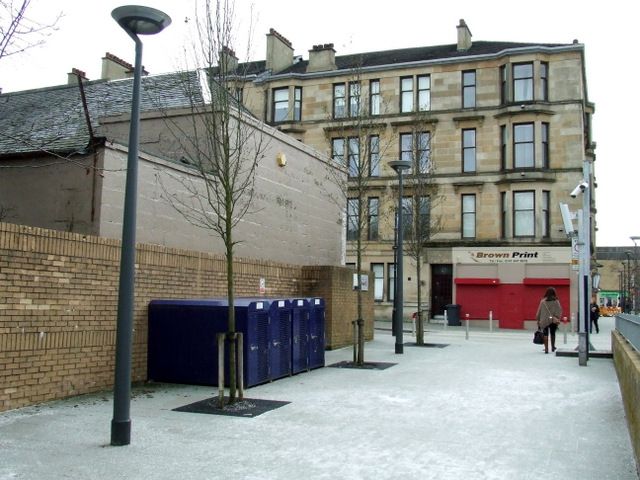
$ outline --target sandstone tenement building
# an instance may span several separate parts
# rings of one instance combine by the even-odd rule
[[[237,94],[257,117],[323,152],[350,170],[346,217],[347,263],[355,263],[358,237],[363,247],[362,267],[373,272],[378,315],[387,315],[394,294],[394,220],[397,201],[397,174],[387,165],[390,160],[409,159],[415,167],[406,176],[403,202],[405,238],[412,236],[410,221],[418,216],[429,222],[431,231],[424,241],[422,295],[433,316],[441,314],[448,303],[460,303],[462,314],[475,319],[498,318],[502,326],[520,328],[535,315],[535,305],[545,287],[555,285],[569,315],[576,305],[572,287],[577,273],[571,268],[571,245],[563,229],[558,202],[567,202],[573,211],[580,207],[579,199],[570,199],[569,192],[583,179],[583,166],[587,164],[592,187],[595,142],[591,139],[591,117],[595,109],[587,94],[585,47],[577,41],[561,44],[473,41],[469,27],[462,19],[457,27],[457,43],[339,56],[331,43],[312,46],[306,59],[295,55],[292,43],[274,29],[268,32],[266,61],[239,63],[230,49],[223,51],[224,65],[234,68]],[[416,301],[417,288],[415,260],[405,256],[404,300],[410,305]],[[421,181],[430,183],[427,189],[420,188]]]

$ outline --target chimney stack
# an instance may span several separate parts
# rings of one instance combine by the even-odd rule
[[[290,67],[293,63],[293,48],[291,42],[284,37],[275,30],[272,27],[267,35],[266,69],[276,73]]]
[[[85,72],[75,68],[74,69],[73,67],[71,72],[67,74],[68,78],[67,83],[68,85],[77,84],[79,78],[84,82],[88,81],[88,79]]]
[[[105,80],[114,80],[128,78],[132,78],[133,76],[134,66],[109,52],[108,51],[102,59],[102,71],[101,78]],[[150,73],[142,66],[142,75],[147,75]]]
[[[459,25],[457,27],[457,51],[465,51],[469,49],[472,45],[472,41],[471,39],[472,35],[467,25],[463,19],[460,19]]]
[[[238,66],[238,59],[234,51],[227,46],[223,46],[220,51],[219,56],[219,67],[222,72],[227,73],[235,72]]]
[[[309,62],[307,68],[308,73],[314,72],[336,70],[337,68],[335,61],[335,51],[333,42],[328,44],[322,44],[314,45],[310,51],[309,49]]]

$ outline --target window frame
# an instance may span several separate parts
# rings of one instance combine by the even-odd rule
[[[346,238],[347,241],[357,241],[358,238],[359,222],[358,208],[359,198],[348,198],[347,201]]]
[[[542,163],[542,167],[546,169],[550,168],[550,144],[549,142],[550,126],[549,122],[541,122],[541,147]]]
[[[373,79],[369,81],[369,112],[371,116],[380,115],[381,102],[380,79]]]
[[[431,156],[431,131],[423,131],[421,132],[416,132],[416,136],[415,140],[416,146],[416,155],[414,169],[417,172],[421,174],[426,174],[430,172]]]
[[[302,121],[302,87],[297,85],[294,89],[294,100],[293,117],[293,121]]]
[[[384,263],[370,263],[370,269],[373,274],[374,280],[374,302],[380,302],[384,301],[384,267]],[[379,276],[376,267],[379,267],[379,271],[383,275]],[[378,296],[378,292],[381,294]]]
[[[350,118],[354,118],[359,116],[361,111],[361,86],[359,81],[349,81],[348,84],[348,102],[347,100],[348,109],[347,116]]]
[[[368,197],[367,214],[367,241],[375,241],[379,240],[379,197]],[[372,208],[372,205],[375,205],[375,208]],[[375,225],[375,229],[371,228]]]
[[[430,204],[431,200],[429,195],[424,195],[418,196],[416,198],[417,203],[416,208],[417,215],[419,219],[420,230],[419,234],[421,238],[417,239],[420,241],[423,241],[430,238]],[[426,232],[425,229],[425,224],[426,226]]]
[[[475,128],[469,128],[467,129],[462,129],[461,135],[462,135],[461,141],[462,153],[462,173],[477,173],[477,132]],[[473,143],[471,146],[467,145],[467,134],[471,134],[469,133],[473,133]],[[468,167],[467,161],[467,154],[471,155],[470,161],[474,164],[469,166]]]
[[[508,88],[508,65],[504,64],[499,67],[499,71],[500,87],[499,86],[500,94],[500,105],[505,105],[509,103]]]
[[[413,148],[413,132],[401,132],[399,135],[399,160],[406,160],[411,162],[412,167],[414,163]],[[407,150],[407,142],[404,140],[408,138],[409,140],[408,144],[409,148]],[[412,172],[413,168],[411,168],[405,174]]]
[[[521,62],[512,64],[513,102],[531,102],[535,100],[534,87],[534,62]],[[516,74],[516,70],[520,70],[521,67],[530,67],[530,72],[526,77],[520,73]],[[525,95],[521,96],[520,90],[525,93],[529,93],[531,95]]]
[[[395,295],[396,271],[396,264],[392,262],[387,263],[387,301],[392,302],[394,301]]]
[[[362,167],[360,160],[360,137],[347,137],[347,164],[348,176],[351,178],[357,178],[362,172],[360,171]],[[358,148],[352,149],[352,145],[356,146]]]
[[[535,190],[522,190],[513,192],[513,203],[512,207],[513,215],[513,238],[530,238],[535,237],[536,232],[535,197]],[[528,227],[532,232],[527,231],[523,233],[519,230],[520,224],[519,220],[523,218],[521,214],[530,213],[531,217]],[[523,195],[531,195],[530,201],[531,205],[530,208],[525,209],[518,206],[517,198],[522,198]]]
[[[514,123],[512,128],[513,136],[513,169],[518,170],[535,168],[535,122],[525,122],[523,123]],[[518,146],[522,145],[529,145],[530,149],[531,165],[523,165],[521,157],[523,153],[519,153]],[[525,126],[529,127],[532,139],[524,141],[518,141],[518,136],[516,131]]]
[[[540,100],[545,101],[549,101],[549,91],[548,87],[549,83],[548,81],[549,69],[549,63],[545,61],[541,61],[539,66],[540,88]]]
[[[347,117],[347,106],[346,102],[347,88],[345,82],[339,83],[333,83],[333,119],[339,119]],[[341,95],[338,94],[338,90],[343,90]],[[341,114],[338,113],[340,109]]]
[[[416,76],[417,96],[417,107],[418,111],[431,111],[431,74],[424,74]],[[427,82],[427,86],[421,85],[421,79]],[[422,106],[424,102],[426,105]]]
[[[477,234],[477,223],[476,219],[477,213],[477,203],[476,194],[461,194],[461,239],[475,239]],[[472,199],[473,209],[466,211],[465,199],[467,198]],[[469,229],[470,226],[473,233],[473,235],[466,235],[465,231]],[[467,225],[467,222],[471,222],[471,225]]]
[[[542,219],[541,232],[542,238],[549,239],[551,236],[550,210],[551,202],[551,192],[548,190],[543,190],[541,197],[542,205],[541,209],[542,213]]]
[[[345,149],[346,143],[344,137],[335,137],[331,139],[331,156],[332,160],[336,161],[340,166],[345,166]],[[342,153],[338,153],[336,146],[339,141],[342,145],[340,149]]]
[[[289,87],[278,87],[272,89],[272,123],[280,123],[285,122],[289,120]],[[285,105],[284,113],[284,117],[280,119],[276,112],[280,112],[283,110],[276,107],[279,105]],[[286,100],[277,100],[277,93],[286,93]]]
[[[422,174],[428,173],[430,168],[431,154],[431,131],[422,131],[420,132],[401,132],[399,135],[399,159],[411,162],[411,168],[404,174],[411,174],[415,172]]]
[[[406,240],[412,236],[414,229],[413,229],[414,201],[413,196],[407,195],[402,197],[402,202],[403,216],[402,220],[403,226],[403,238]]]
[[[368,137],[369,146],[368,151],[369,158],[368,173],[369,177],[379,177],[380,173],[380,158],[379,135],[375,134]]]
[[[400,88],[399,103],[400,113],[409,113],[413,112],[415,107],[414,102],[414,76],[404,76],[400,78]],[[405,104],[407,99],[410,99],[410,104],[409,109],[405,109]],[[410,82],[410,88],[406,89],[405,85],[405,81]]]
[[[476,69],[472,70],[466,70],[461,72],[462,77],[461,81],[462,85],[462,108],[476,108],[476,88],[477,84]]]
[[[508,133],[507,125],[500,125],[500,140],[499,138],[500,146],[500,167],[502,171],[506,171],[507,167],[508,139]]]
[[[507,193],[507,191],[500,192],[500,216],[501,220],[500,225],[500,239],[507,239],[507,232],[508,210],[507,197]]]

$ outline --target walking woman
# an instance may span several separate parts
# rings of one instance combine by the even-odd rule
[[[557,298],[556,290],[552,287],[549,287],[539,305],[536,317],[538,326],[543,332],[544,352],[548,354],[549,335],[551,338],[551,346],[552,352],[556,350],[555,344],[556,332],[562,313],[562,308]]]

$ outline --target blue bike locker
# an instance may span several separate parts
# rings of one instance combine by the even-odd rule
[[[264,302],[269,305],[268,310],[269,319],[268,336],[268,356],[267,360],[268,368],[268,376],[269,380],[273,380],[291,375],[292,371],[291,360],[292,362],[292,335],[291,312],[291,302],[286,299],[277,299],[271,298],[267,299],[258,297],[241,297],[236,299],[236,306],[248,302]],[[227,299],[219,299],[225,304],[227,304]]]
[[[308,299],[300,298],[290,300],[292,319],[292,373],[295,374],[309,369],[309,304]]]
[[[270,350],[269,354],[270,376],[272,380],[291,375],[292,371],[292,312],[289,300],[281,299],[279,300],[271,300],[269,311],[270,321]]]
[[[325,367],[325,304],[323,298],[308,298],[309,318],[309,359],[308,364],[310,369]]]
[[[217,334],[227,332],[228,308],[224,299],[204,300],[153,300],[149,305],[148,370],[148,378],[155,381],[209,385],[218,385],[218,361]],[[250,387],[270,380],[269,371],[269,345],[270,331],[268,301],[238,300],[235,304],[236,331],[243,334],[244,386]],[[225,356],[225,378],[229,378],[227,361]]]

